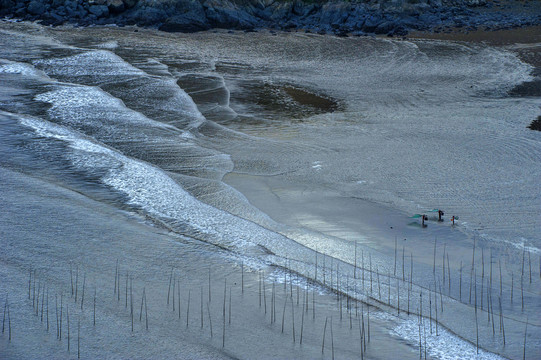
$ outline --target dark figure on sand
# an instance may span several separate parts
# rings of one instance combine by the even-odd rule
[[[441,210],[438,210],[438,221],[441,222],[443,221],[442,217],[444,214],[445,213]]]

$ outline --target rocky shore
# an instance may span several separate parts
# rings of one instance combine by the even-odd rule
[[[293,30],[341,35],[385,34],[389,36],[404,36],[410,31],[449,32],[457,28],[465,32],[479,29],[496,30],[541,25],[541,2],[534,0],[359,0],[355,1],[283,0],[0,0],[0,17],[30,21],[37,21],[45,25],[59,25],[69,23],[82,26],[115,24],[119,26],[132,25],[157,28],[164,31],[177,32],[192,32],[219,28],[252,31],[260,29]]]

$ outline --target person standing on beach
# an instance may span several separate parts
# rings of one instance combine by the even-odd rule
[[[441,222],[443,221],[442,217],[444,214],[445,213],[441,210],[438,210],[438,221]]]

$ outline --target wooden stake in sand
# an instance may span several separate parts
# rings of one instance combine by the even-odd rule
[[[2,329],[2,333],[4,333],[5,329],[5,325],[6,315],[8,303],[8,298],[6,295],[6,299],[4,309],[3,316]]]
[[[357,241],[355,241],[355,251],[354,260],[355,258],[354,265],[354,279],[357,279],[356,275],[357,269]],[[396,240],[395,238],[395,242],[396,244]]]
[[[62,340],[62,324],[63,306],[63,293],[61,293],[60,309],[59,328],[59,339]]]
[[[292,324],[292,331],[293,343],[295,343],[295,323],[294,308],[293,299],[291,298],[290,297],[291,301],[291,306]]]
[[[186,314],[186,327],[190,326],[189,325],[189,312],[190,308],[191,294],[191,288],[188,293],[187,311]],[[225,321],[225,299],[224,301],[224,323]]]
[[[43,322],[43,318],[44,306],[45,295],[44,297],[45,290],[45,287],[44,287],[42,295],[41,313],[41,320],[39,321]]]
[[[77,303],[78,286],[78,273],[79,273],[78,269],[78,265],[77,264],[76,270],[76,274],[75,291],[75,303]]]
[[[93,305],[93,326],[97,325],[96,324],[96,299],[97,291],[95,286],[94,298]]]
[[[285,316],[287,301],[287,296],[285,296],[285,301],[284,301],[282,321],[281,331],[283,334],[284,330]]]
[[[405,280],[405,246],[403,246],[402,259],[402,278],[404,282]]]
[[[58,309],[58,305],[57,294],[55,294],[55,304],[56,322],[56,330],[57,340],[59,337],[59,322]]]
[[[432,294],[431,286],[429,286],[429,319],[430,333],[432,336],[432,297],[431,292]]]
[[[225,347],[225,340],[226,318],[226,283],[226,278],[224,278],[224,290],[223,309],[223,323],[222,342],[222,347]]]
[[[203,328],[203,287],[201,287],[200,296],[200,326],[202,330]]]
[[[513,298],[514,282],[514,274],[512,270],[511,275],[511,290],[510,299],[512,305],[513,302]]]
[[[85,291],[86,275],[87,274],[84,274],[83,285],[81,301],[81,310],[83,310],[84,297]]]
[[[11,326],[10,309],[9,304],[9,302],[7,306],[8,316],[8,342],[11,342],[12,335]]]
[[[331,317],[331,322],[330,320],[331,328],[331,344],[332,356],[332,360],[334,360],[334,341],[333,330],[333,326],[332,315]]]
[[[167,305],[169,305],[170,293],[171,288],[171,284],[173,277],[173,270],[174,268],[171,269],[171,270],[169,282],[168,291],[167,301]]]
[[[328,319],[328,317],[326,317],[324,327],[322,343],[322,349],[321,351],[323,355],[324,352],[325,338],[326,330]]]
[[[471,304],[472,294],[473,277],[475,262],[475,250],[476,240],[474,236],[473,248],[472,253],[472,264],[470,274],[470,283],[469,300],[469,304]]]
[[[174,277],[173,275],[173,279],[172,284],[173,284],[172,291],[172,307],[174,313],[175,311],[175,290],[176,282]]]
[[[302,345],[303,337],[304,319],[305,312],[306,306],[306,298],[307,294],[308,293],[304,292],[304,296],[302,313],[301,320],[300,340],[300,342],[301,346]]]
[[[77,357],[79,360],[80,356],[80,317],[78,320],[77,337]]]
[[[29,273],[29,277],[28,294],[28,298],[30,301],[31,295],[31,291],[32,275],[32,270],[30,267]]]
[[[48,296],[48,289],[50,288],[47,288],[47,293],[46,297],[47,295],[46,308],[46,325],[47,333],[49,330],[49,313]]]
[[[213,331],[212,326],[211,315],[210,311],[209,302],[207,302],[207,309],[209,322],[210,330],[210,335],[212,339],[213,336]]]
[[[130,277],[130,307],[131,325],[131,330],[133,333],[134,327],[134,318],[133,299],[133,277]]]
[[[526,323],[525,327],[524,338],[523,355],[523,360],[527,359],[526,358],[526,341],[527,333],[528,321],[528,317]]]
[[[73,279],[72,268],[72,264],[70,260],[70,274],[71,290],[71,294],[73,297],[74,293]]]
[[[461,260],[459,272],[460,273],[459,288],[459,300],[461,303],[461,296],[462,280],[462,264],[463,266],[462,260]]]
[[[67,325],[67,341],[68,353],[70,350],[70,329],[69,312],[69,306],[67,302],[66,307]]]
[[[116,262],[115,272],[115,276],[114,291],[114,295],[116,295],[117,289],[117,284],[118,268],[118,258]]]
[[[126,274],[125,287],[125,308],[127,308],[128,304],[128,289],[129,275],[127,270]]]
[[[435,270],[436,254],[436,249],[437,237],[435,237],[434,243],[434,247],[433,264],[433,273],[435,276]]]
[[[478,325],[478,321],[477,312],[475,312],[475,316],[476,334],[476,349],[478,355],[479,353],[479,342]]]
[[[228,317],[228,323],[231,324],[231,318],[232,310],[231,312],[232,304],[232,297],[231,292],[232,294],[232,286],[230,286],[229,291],[229,300]]]
[[[146,294],[145,292],[144,299],[145,297],[144,303],[145,301],[145,313],[146,327],[147,332],[148,330],[148,318],[147,303]],[[180,307],[179,309],[179,314],[180,312]]]
[[[442,280],[445,285],[446,280],[445,263],[446,247],[446,243],[444,243],[444,248],[442,258]]]
[[[394,260],[394,270],[393,275],[396,276],[397,262],[397,238],[395,235],[395,243]]]
[[[142,320],[142,316],[143,306],[145,294],[145,288],[144,286],[143,290],[141,302],[140,311],[140,323]]]

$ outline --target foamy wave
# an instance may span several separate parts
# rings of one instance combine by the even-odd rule
[[[158,219],[174,224],[179,224],[190,229],[188,232],[193,235],[202,235],[202,239],[211,243],[234,250],[249,251],[259,245],[269,246],[285,254],[287,248],[284,243],[286,239],[282,236],[262,228],[255,224],[219,210],[199,201],[187,193],[184,189],[163,171],[149,164],[129,158],[78,133],[67,128],[44,121],[24,117],[22,124],[31,128],[40,136],[61,140],[67,143],[72,152],[66,156],[79,171],[93,171],[98,168],[107,171],[100,181],[127,196],[129,204],[142,209],[148,214]]]
[[[456,336],[440,326],[437,337],[435,331],[430,334],[430,320],[424,319],[421,325],[421,334],[422,338],[421,343],[424,353],[425,347],[429,356],[433,358],[444,360],[478,359],[483,360],[495,360],[504,359],[500,356],[482,349],[477,350],[476,346]],[[419,346],[419,323],[417,318],[413,319],[400,319],[388,313],[382,312],[378,312],[374,315],[381,319],[399,323],[390,331],[391,334],[404,339],[414,346]],[[435,322],[431,326],[435,328]]]
[[[154,109],[175,112],[188,119],[191,127],[201,126],[205,119],[189,95],[176,84],[176,80],[165,74],[165,76],[151,76],[144,71],[133,66],[117,55],[108,50],[94,50],[67,57],[34,61],[35,66],[43,70],[50,76],[61,80],[85,85],[96,86],[124,81],[133,81],[141,78],[145,81],[136,88],[131,90],[127,95],[136,96],[137,99],[152,98],[157,94],[161,96],[168,95],[165,99],[152,104]]]
[[[47,102],[53,105],[49,112],[56,118],[66,123],[75,124],[82,126],[93,126],[100,127],[105,125],[112,126],[116,125],[124,127],[128,126],[139,125],[152,127],[180,133],[178,129],[172,126],[151,120],[139,113],[128,109],[121,100],[114,97],[96,87],[76,86],[72,86],[37,95],[35,99],[39,101]]]
[[[31,65],[23,63],[10,62],[6,64],[0,65],[0,73],[9,74],[19,74],[24,76],[48,78],[48,76],[42,71],[38,70]]]
[[[37,67],[44,68],[50,76],[62,76],[60,75],[79,76],[87,75],[96,76],[127,75],[145,75],[145,73],[125,62],[122,58],[111,52],[106,50],[96,50],[62,58],[57,58],[37,60],[33,62]]]

